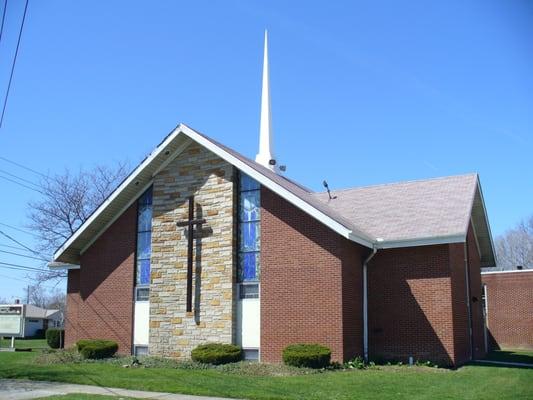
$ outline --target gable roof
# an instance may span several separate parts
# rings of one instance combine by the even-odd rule
[[[470,222],[475,231],[483,266],[495,265],[492,240],[483,201],[479,179],[477,174],[464,175],[346,189],[330,192],[334,198],[330,200],[327,193],[315,193],[314,196],[344,216],[357,226],[380,240],[377,247],[382,248],[403,247],[427,244],[464,242]]]
[[[25,310],[24,316],[27,318],[42,319],[48,319],[53,317],[57,313],[59,313],[59,310],[53,309],[46,309],[32,305],[28,304],[26,304],[25,306],[24,304]]]
[[[152,178],[194,141],[203,146],[327,226],[342,236],[369,248],[401,247],[427,244],[460,242],[465,240],[470,214],[476,212],[476,233],[479,226],[486,240],[482,239],[485,262],[490,264],[494,259],[492,241],[477,175],[465,176],[352,189],[333,192],[338,198],[329,202],[326,193],[315,193],[285,177],[277,174],[230,148],[184,125],[182,123],[164,139],[93,213],[63,245],[54,253],[54,261],[63,263],[78,264],[80,255],[137,199],[152,182]],[[441,208],[438,199],[443,194],[453,200],[445,211]],[[431,210],[425,219],[415,218],[421,214],[415,210]]]

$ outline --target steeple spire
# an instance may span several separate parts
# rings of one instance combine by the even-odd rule
[[[264,57],[263,66],[262,89],[261,106],[260,129],[259,151],[256,157],[256,162],[270,169],[275,172],[279,172],[279,167],[275,158],[273,147],[273,134],[271,116],[271,102],[270,97],[269,74],[268,49],[268,33],[265,29],[264,44]]]

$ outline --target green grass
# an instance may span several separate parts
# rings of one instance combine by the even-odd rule
[[[501,350],[494,351],[488,354],[486,358],[487,360],[498,361],[511,362],[522,363],[533,364],[533,350],[520,350],[507,349]]]
[[[393,399],[490,399],[509,400],[533,398],[533,369],[528,369],[475,365],[466,366],[455,371],[420,367],[383,367],[377,370],[334,371],[308,375],[279,377],[273,376],[244,376],[211,369],[204,370],[159,368],[124,368],[119,365],[100,363],[72,363],[40,365],[33,362],[37,352],[29,353],[0,353],[0,378],[26,379],[64,382],[143,390],[226,397],[257,399],[378,399],[382,400]]]
[[[47,345],[46,339],[19,339],[15,338],[15,348],[30,348],[34,349],[49,348],[48,343]],[[3,338],[5,339],[0,339],[0,347],[4,348],[11,346],[11,339]]]

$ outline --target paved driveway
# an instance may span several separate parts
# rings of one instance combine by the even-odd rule
[[[143,399],[187,400],[228,400],[220,398],[174,394],[159,392],[151,392],[112,388],[84,385],[36,381],[22,380],[0,379],[0,400],[20,400],[33,399],[56,395],[62,395],[76,393],[93,394],[113,396],[128,397]]]

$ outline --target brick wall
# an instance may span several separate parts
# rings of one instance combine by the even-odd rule
[[[487,285],[488,311],[488,328],[491,348],[501,348],[505,349],[522,348],[533,349],[533,270],[528,271],[505,273],[488,273],[482,275],[483,284]]]
[[[369,358],[385,360],[389,359],[407,361],[409,356],[413,356],[415,360],[430,360],[444,364],[454,364],[454,342],[451,301],[452,295],[449,268],[449,253],[447,244],[415,247],[380,250],[370,262],[368,269],[369,299]]]
[[[150,308],[149,354],[184,359],[188,359],[193,348],[205,342],[232,342],[234,327],[234,284],[235,280],[233,223],[234,199],[233,166],[198,144],[194,143],[154,177],[151,273]],[[176,226],[176,222],[188,219],[188,196],[195,195],[195,218],[205,218],[207,222],[203,225],[201,234],[195,236],[193,268],[193,312],[186,313],[187,252],[187,235],[184,228]]]
[[[340,361],[362,354],[362,295],[361,260],[363,251],[361,247],[336,234],[322,224],[264,187],[261,192],[261,295],[261,359],[266,362],[280,362],[283,348],[292,343],[320,343],[332,349],[332,359]]]
[[[136,242],[136,230],[137,208],[135,203],[122,214],[95,242],[86,252],[81,255],[80,270],[71,270],[68,274],[67,292],[66,335],[65,342],[66,346],[73,346],[77,340],[84,338],[102,338],[116,340],[119,345],[119,352],[125,354],[131,354],[132,336],[134,264],[134,258]]]

